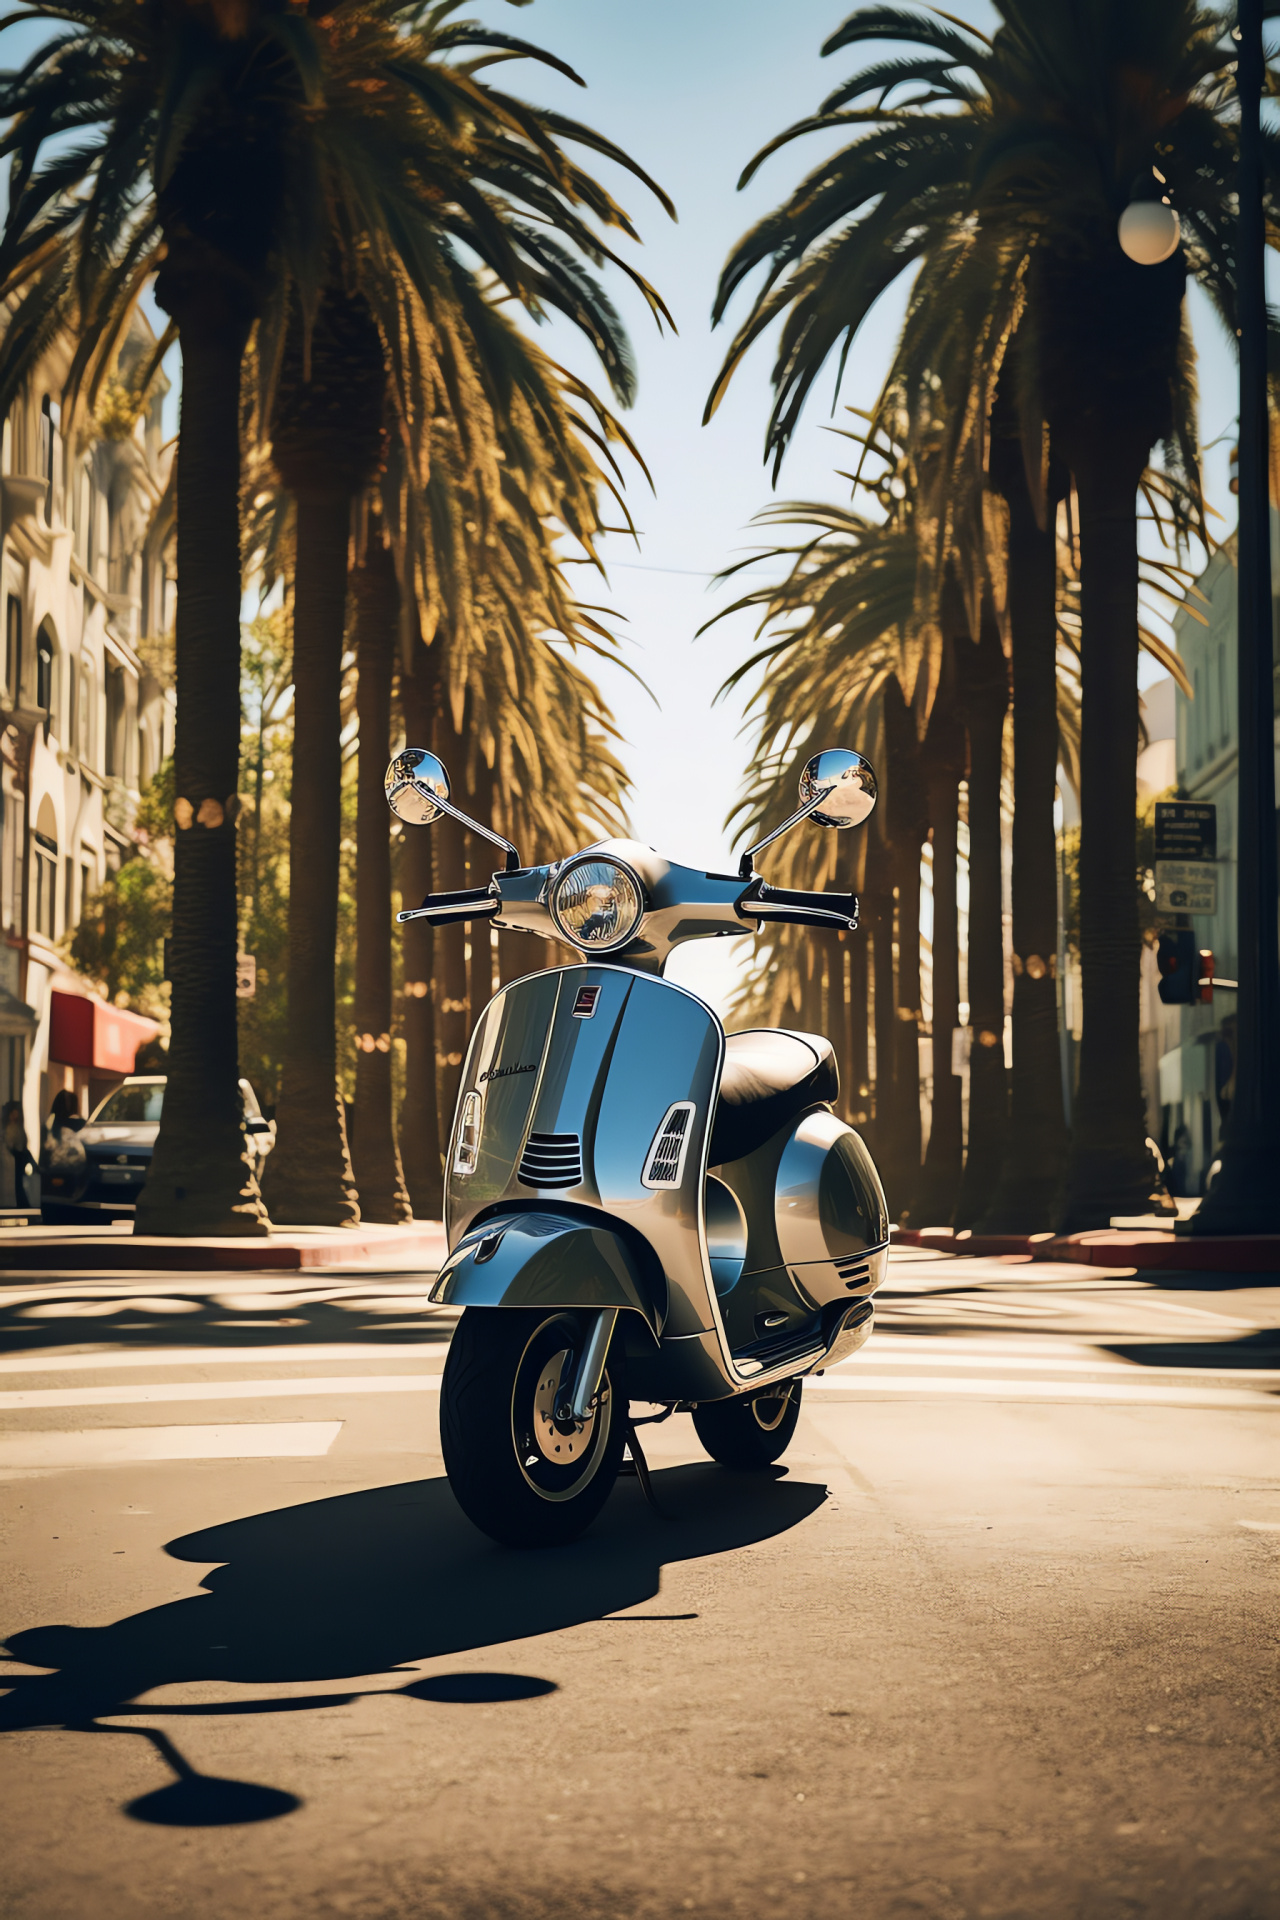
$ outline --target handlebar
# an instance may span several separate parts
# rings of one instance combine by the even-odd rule
[[[474,919],[491,917],[499,911],[502,902],[490,886],[437,894],[428,894],[419,908],[399,912],[396,917],[398,924],[425,919],[436,925],[449,925]]]
[[[740,917],[775,923],[835,927],[856,931],[859,923],[859,901],[856,895],[783,889],[771,887],[757,876],[737,903],[736,909]]]
[[[650,892],[645,953],[667,952],[669,943],[702,934],[727,933],[745,925],[791,924],[831,930],[857,930],[860,906],[856,894],[802,891],[772,887],[758,874],[747,879],[674,867],[657,862],[644,883]],[[531,868],[496,874],[489,885],[427,895],[419,908],[402,910],[396,917],[401,924],[423,921],[440,927],[474,920],[497,920],[499,925],[534,932],[549,938],[558,937],[545,895],[553,869]],[[645,849],[628,846],[625,852],[643,878]]]

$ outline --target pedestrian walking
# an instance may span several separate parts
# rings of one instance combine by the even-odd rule
[[[26,1207],[29,1203],[26,1187],[26,1178],[33,1165],[26,1134],[21,1103],[16,1100],[9,1100],[0,1111],[0,1121],[3,1127],[3,1142],[5,1151],[10,1155],[14,1166],[13,1203],[15,1207]]]

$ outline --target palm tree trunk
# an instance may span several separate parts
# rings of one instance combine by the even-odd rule
[[[413,1217],[403,1176],[394,1125],[392,1083],[391,894],[391,820],[385,801],[384,781],[390,741],[391,684],[396,646],[399,596],[393,557],[382,541],[380,521],[370,513],[363,562],[353,575],[359,742],[357,821],[357,947],[355,1009],[357,1049],[352,1162],[363,1218],[397,1224]]]
[[[337,1080],[335,987],[341,826],[341,753],[339,720],[351,497],[347,490],[298,490],[294,622],[294,734],[291,787],[288,1009],[276,1143],[263,1182],[273,1215],[278,1222],[352,1227],[360,1216]]]
[[[1058,935],[1057,862],[1054,811],[1058,741],[1056,670],[1056,544],[1051,504],[1046,528],[1037,526],[1020,445],[1013,443],[999,471],[1001,490],[1009,506],[1008,589],[1013,688],[1014,808],[1012,834],[1012,899],[1014,966],[1009,1137],[1000,1184],[982,1225],[992,1232],[1030,1233],[1050,1228],[1058,1217],[1067,1153],[1067,1135],[1061,1095],[1056,970]]]
[[[837,1108],[842,1117],[846,1115],[850,1105],[847,1062],[848,1048],[848,1027],[845,988],[845,951],[838,934],[830,933],[820,936],[826,963],[825,1005],[826,1009],[826,1035],[832,1046],[838,1070],[840,1092]]]
[[[868,935],[864,932],[848,935],[849,983],[847,1026],[848,1040],[848,1110],[853,1125],[865,1126],[869,1105],[869,1000]]]
[[[895,1104],[895,1003],[893,942],[894,916],[891,851],[879,834],[874,834],[868,849],[866,909],[872,939],[871,970],[874,987],[874,1026],[875,1052],[873,1148],[877,1161],[887,1162],[891,1136],[891,1119]]]
[[[894,1060],[894,1101],[887,1157],[890,1218],[905,1218],[911,1213],[920,1186],[922,1137],[919,1067],[921,981],[920,950],[921,852],[928,828],[914,715],[904,702],[897,679],[886,682],[884,705],[888,770],[888,819],[897,905],[897,985],[893,1038]]]
[[[969,899],[968,987],[971,1031],[968,1150],[953,1221],[958,1228],[971,1228],[985,1215],[998,1183],[1007,1138],[1008,1098],[1004,1048],[1004,982],[1001,811],[1004,722],[1008,704],[1008,667],[991,611],[984,605],[978,643],[962,638],[955,642],[960,689],[969,736]]]
[[[434,938],[435,968],[433,986],[440,1138],[445,1151],[450,1138],[469,1030],[469,1009],[466,952],[467,930],[465,923],[436,928]],[[443,818],[432,827],[435,891],[457,891],[467,886],[465,832],[456,822]],[[437,714],[434,749],[447,766],[456,771],[462,743],[445,716]]]
[[[402,1026],[406,1049],[406,1091],[399,1122],[403,1167],[415,1214],[420,1218],[440,1219],[444,1205],[437,1079],[435,1018],[432,985],[435,969],[435,935],[427,923],[410,923],[401,930],[404,986]],[[408,745],[423,745],[431,740],[436,688],[431,654],[421,645],[415,647],[414,672],[400,675],[401,697]],[[404,832],[401,859],[401,895],[405,906],[417,906],[432,889],[433,840],[436,833],[451,831],[451,823],[442,821],[432,828],[407,828]]]
[[[469,923],[468,994],[469,1013],[468,1034],[493,996],[493,932],[487,919]],[[489,885],[498,856],[497,849],[479,835],[467,834],[466,839],[468,887]],[[468,809],[472,817],[482,824],[492,825],[494,789],[494,775],[480,758],[469,792]]]
[[[959,1017],[958,895],[957,886],[959,785],[963,769],[963,731],[956,723],[953,685],[940,691],[926,742],[926,780],[932,840],[932,1093],[930,1134],[916,1216],[922,1224],[943,1224],[951,1221],[963,1168],[962,1083],[951,1071],[951,1036]]]
[[[1068,1232],[1108,1226],[1112,1215],[1146,1212],[1151,1203],[1152,1173],[1147,1151],[1138,1041],[1140,939],[1137,907],[1135,761],[1140,726],[1137,684],[1138,567],[1134,503],[1146,451],[1135,467],[1104,431],[1096,433],[1097,446],[1077,448],[1075,473],[1080,507],[1082,647],[1080,912],[1083,1026],[1062,1228]]]
[[[183,377],[177,476],[177,547],[179,591],[176,619],[175,833],[171,960],[172,1031],[163,1117],[147,1182],[139,1197],[134,1232],[169,1235],[258,1235],[270,1229],[245,1144],[239,1076],[235,971],[237,940],[236,816],[240,741],[239,638],[240,634],[239,443],[240,369],[249,324],[227,308],[217,280],[177,277],[171,261],[157,294],[182,331]]]

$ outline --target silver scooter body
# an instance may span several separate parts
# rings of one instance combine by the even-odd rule
[[[450,1252],[431,1295],[439,1304],[621,1310],[630,1389],[637,1399],[663,1403],[715,1400],[809,1372],[855,1351],[871,1332],[871,1301],[887,1262],[888,1224],[878,1178],[857,1134],[816,1102],[745,1158],[709,1172],[708,1157],[726,1042],[713,1010],[681,987],[623,966],[589,964],[531,975],[501,990],[476,1027],[466,1061],[447,1163],[446,1224]],[[821,1207],[824,1186],[841,1189],[835,1207]]]
[[[485,1009],[468,1048],[446,1160],[447,1257],[430,1296],[438,1304],[617,1315],[632,1396],[655,1403],[696,1404],[752,1394],[841,1360],[864,1343],[873,1328],[871,1298],[885,1274],[889,1235],[883,1189],[861,1138],[820,1099],[794,1098],[776,1126],[727,1164],[710,1165],[727,1038],[718,1017],[697,996],[660,977],[673,948],[689,938],[741,935],[772,919],[856,928],[858,903],[851,896],[781,893],[756,876],[747,855],[737,876],[679,867],[637,842],[611,839],[546,868],[507,867],[486,888],[432,898],[400,919],[479,920],[563,941],[567,930],[554,911],[560,883],[585,864],[604,862],[625,874],[644,906],[637,925],[606,957],[530,975],[503,988]],[[387,784],[428,816],[452,812],[440,763],[411,750],[389,769]],[[865,762],[849,754],[817,757],[852,764],[873,783]],[[815,1059],[827,1043],[809,1035]]]

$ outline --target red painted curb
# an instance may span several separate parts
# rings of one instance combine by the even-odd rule
[[[268,1237],[213,1240],[162,1239],[121,1234],[28,1238],[16,1229],[0,1238],[0,1272],[171,1271],[298,1271],[389,1259],[397,1265],[405,1259],[421,1260],[424,1270],[434,1271],[443,1260],[447,1248],[442,1225],[425,1221],[420,1228],[393,1229],[378,1235],[361,1234],[359,1229],[337,1232],[331,1237],[290,1239],[286,1232]]]
[[[1168,1232],[1111,1229],[1061,1236],[1046,1233],[1033,1236],[956,1233],[947,1228],[901,1229],[894,1236],[894,1244],[933,1249],[952,1255],[1136,1268],[1140,1270],[1280,1273],[1280,1235],[1190,1238]]]

